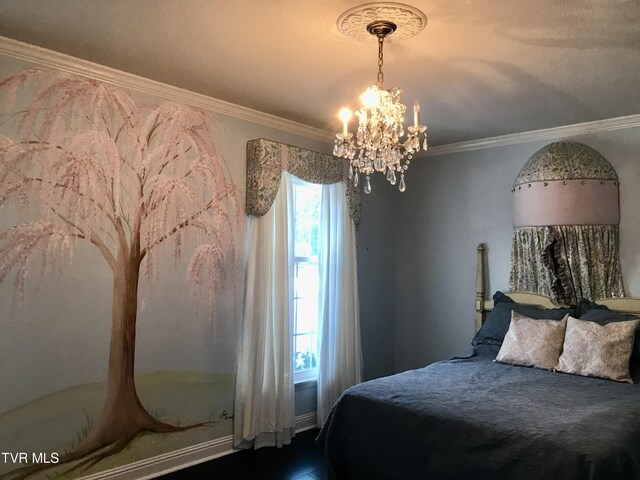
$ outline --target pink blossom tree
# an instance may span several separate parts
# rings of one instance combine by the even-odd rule
[[[27,108],[9,117],[9,136],[0,137],[0,206],[7,204],[27,209],[36,220],[0,230],[0,282],[15,272],[14,288],[17,298],[25,300],[27,281],[33,268],[43,271],[55,265],[68,265],[78,242],[88,242],[96,248],[113,277],[110,347],[106,395],[102,409],[84,442],[61,458],[62,463],[80,460],[73,468],[88,468],[105,457],[123,449],[139,432],[173,432],[185,429],[154,418],[139,401],[134,379],[136,333],[141,277],[151,283],[158,249],[172,244],[175,257],[179,259],[186,241],[197,247],[188,267],[187,281],[193,292],[205,293],[211,307],[226,275],[236,276],[236,242],[241,229],[240,198],[217,144],[214,117],[197,109],[168,101],[156,107],[136,103],[124,90],[92,79],[49,70],[29,69],[0,83],[0,91],[5,97],[5,112],[13,111],[17,98],[29,97]],[[24,478],[43,468],[38,465],[11,471],[10,478]]]

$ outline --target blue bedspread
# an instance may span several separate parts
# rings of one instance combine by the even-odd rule
[[[640,479],[640,386],[494,363],[497,347],[478,346],[470,357],[440,362],[427,367],[363,383],[347,390],[334,407],[318,439],[326,454],[331,478],[342,480],[408,479],[593,480]]]

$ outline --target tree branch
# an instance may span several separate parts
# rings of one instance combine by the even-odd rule
[[[113,272],[117,271],[116,270],[116,260],[112,253],[100,237],[96,233],[92,231],[89,241],[96,246],[109,265]]]
[[[14,172],[20,175],[27,181],[37,181],[62,188],[79,196],[87,199],[98,206],[105,214],[114,226],[117,228],[115,218],[118,213],[115,206],[114,199],[110,197],[109,199],[112,209],[112,213],[109,212],[106,206],[85,195],[70,188],[63,184],[47,181],[41,178],[35,177],[29,177],[18,171]],[[16,145],[40,145],[47,148],[61,150],[71,155],[72,153],[62,146],[39,140],[27,140]],[[137,175],[137,173],[133,167],[127,164],[133,173]],[[109,136],[113,139],[109,131]],[[123,163],[127,163],[123,159]]]
[[[36,182],[51,185],[55,187],[61,188],[67,191],[75,194],[86,199],[97,206],[106,216],[115,228],[115,220],[113,216],[103,204],[86,195],[66,186],[66,185],[55,182],[48,181],[38,177],[31,177],[23,176],[23,180],[26,182]]]
[[[145,257],[148,251],[164,242],[180,230],[190,225],[193,220],[211,208],[213,204],[213,200],[210,200],[205,207],[192,215],[188,218],[179,223],[175,226],[167,233],[161,237],[151,245],[144,248],[141,253],[141,260]]]
[[[112,270],[115,272],[116,266],[116,260],[112,253],[104,242],[95,232],[91,231],[88,237],[80,227],[53,208],[53,207],[49,207],[54,213],[67,224],[76,229],[80,233],[74,234],[77,238],[86,239],[96,246],[103,257],[107,262]]]
[[[126,233],[122,224],[122,220],[119,216],[116,220],[116,231],[118,236],[119,242],[120,242],[122,246],[127,246],[127,238]]]
[[[183,155],[189,152],[192,148],[192,146],[187,147],[183,152],[174,154],[169,160],[167,160],[162,164],[161,165],[159,170],[156,176],[160,176],[165,168],[174,160],[182,155]],[[175,146],[175,147],[179,146],[183,142],[178,142]],[[168,151],[167,155],[164,156],[167,157],[169,152],[171,151],[171,147]]]

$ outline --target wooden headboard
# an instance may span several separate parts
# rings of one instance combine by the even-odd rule
[[[475,331],[479,330],[485,320],[487,312],[493,310],[494,301],[485,299],[486,293],[486,276],[485,272],[486,258],[486,247],[481,243],[477,248],[476,296],[475,307]],[[625,313],[630,313],[640,315],[640,298],[630,297],[617,298],[597,299],[596,303],[607,306],[609,309]],[[555,303],[550,297],[533,293],[523,292],[503,292],[518,303],[537,306],[544,308],[557,308],[563,306]]]

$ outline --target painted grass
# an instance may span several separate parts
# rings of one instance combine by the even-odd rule
[[[118,466],[231,434],[233,422],[227,417],[233,413],[233,376],[188,372],[159,371],[136,376],[136,385],[142,402],[149,412],[164,421],[182,425],[211,420],[219,422],[213,425],[187,431],[170,434],[151,434],[138,436],[125,450],[105,460],[86,472],[65,475],[57,478],[71,479]],[[98,414],[104,398],[106,385],[102,383],[92,383],[55,392],[11,410],[0,414],[0,452],[52,452],[75,447],[85,437]],[[31,478],[54,478],[57,470],[51,469]],[[0,456],[0,475],[16,467],[5,464]],[[56,469],[60,471],[68,469],[67,465]]]

